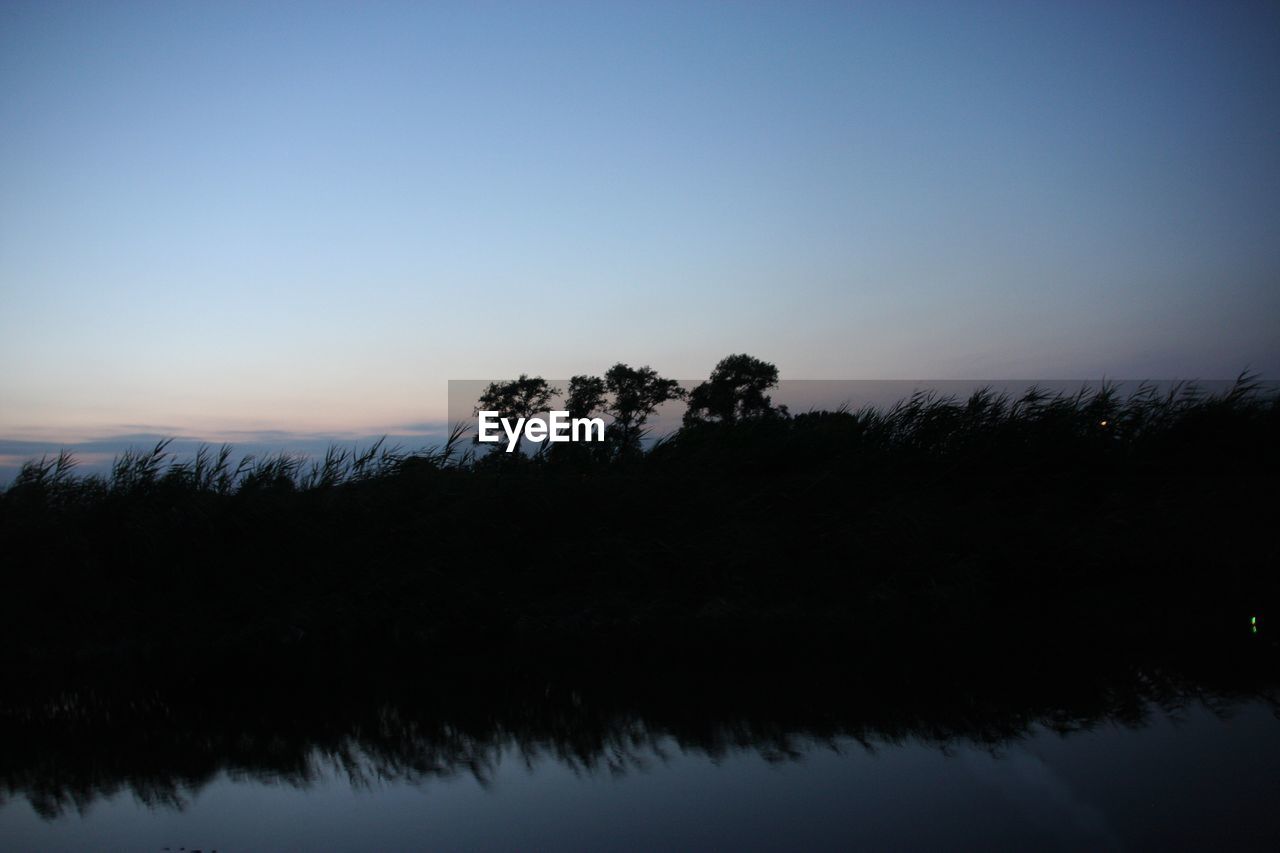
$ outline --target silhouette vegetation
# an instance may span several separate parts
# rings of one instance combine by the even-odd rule
[[[650,368],[616,364],[601,376],[573,376],[562,404],[578,417],[602,413],[612,419],[605,445],[560,445],[527,453],[476,453],[459,426],[441,447],[411,452],[380,442],[359,452],[336,448],[315,461],[288,454],[240,458],[226,445],[177,460],[165,444],[120,455],[107,475],[81,475],[70,453],[28,462],[0,498],[5,595],[0,596],[0,656],[14,678],[91,676],[100,672],[239,672],[246,667],[325,671],[410,659],[452,666],[494,659],[599,663],[785,659],[794,653],[836,662],[950,645],[1032,645],[1063,637],[1123,647],[1242,631],[1251,618],[1266,626],[1280,590],[1274,520],[1280,404],[1247,376],[1217,396],[1185,384],[1165,393],[1149,385],[1124,398],[1111,386],[1062,395],[1033,388],[1018,397],[982,390],[963,400],[920,392],[886,409],[789,412],[769,399],[778,369],[748,355],[732,355],[689,393]],[[562,394],[537,376],[488,386],[480,403],[520,417],[544,411]],[[687,398],[690,408],[680,430],[643,449],[648,419],[663,403]]]
[[[779,373],[776,366],[745,354],[735,354],[722,359],[715,367],[709,379],[695,388],[689,395],[689,405],[685,415],[686,426],[709,421],[714,422],[733,423],[739,420],[775,416],[787,416],[786,407],[773,407],[770,396],[764,393],[777,385]]]

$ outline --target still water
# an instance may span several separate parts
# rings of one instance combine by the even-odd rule
[[[1014,709],[990,718],[912,718],[891,725],[850,722],[814,709],[793,724],[778,717],[725,714],[706,719],[584,711],[576,693],[557,717],[511,708],[490,718],[473,712],[459,725],[441,717],[415,718],[385,706],[367,716],[319,725],[314,715],[293,731],[253,720],[240,731],[217,716],[175,721],[169,709],[104,744],[104,729],[81,722],[7,744],[0,823],[0,847],[11,850],[74,850],[735,849],[1263,849],[1280,848],[1280,723],[1274,705],[1262,699],[1204,697],[1113,703],[1082,713]]]

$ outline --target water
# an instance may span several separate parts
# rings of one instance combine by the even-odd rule
[[[85,717],[27,734],[27,746],[7,739],[0,844],[5,849],[271,850],[510,849],[846,849],[853,846],[904,849],[1276,849],[1280,841],[1280,721],[1264,700],[1168,697],[1159,703],[1105,692],[1103,705],[1082,712],[1056,708],[1030,716],[1024,707],[957,716],[953,706],[936,714],[853,717],[839,708],[717,710],[711,713],[623,710],[570,693],[549,701],[550,715],[520,699],[496,711],[410,713],[396,705],[328,719],[318,708],[299,709],[296,730],[248,713],[231,726],[225,713],[145,709],[134,724]]]

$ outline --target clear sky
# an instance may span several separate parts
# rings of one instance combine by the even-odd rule
[[[86,437],[124,432],[223,434],[232,430],[385,431],[444,417],[446,379],[600,372],[615,361],[650,364],[671,377],[705,376],[720,356],[742,350],[778,363],[785,378],[1221,378],[1249,366],[1280,379],[1280,5],[1273,3],[651,3],[25,3],[5,0],[0,22],[0,438]]]

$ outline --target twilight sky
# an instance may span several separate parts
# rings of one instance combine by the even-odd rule
[[[65,440],[143,431],[212,436],[277,430],[341,434],[392,431],[444,417],[446,379],[600,372],[615,361],[650,364],[671,377],[705,376],[720,356],[743,350],[778,363],[785,378],[1222,378],[1249,366],[1280,379],[1280,5],[1273,3],[599,3],[4,3],[0,14],[0,439]]]

